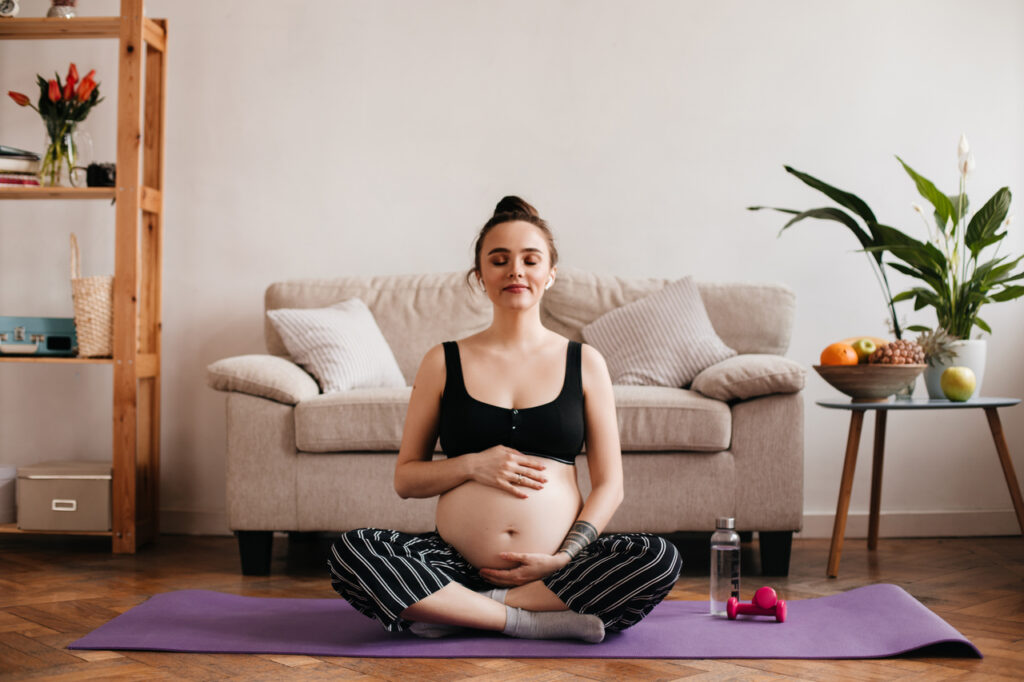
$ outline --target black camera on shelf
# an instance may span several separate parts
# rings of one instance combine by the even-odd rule
[[[86,170],[86,178],[87,186],[92,187],[113,187],[116,183],[116,165],[113,163],[90,163]]]

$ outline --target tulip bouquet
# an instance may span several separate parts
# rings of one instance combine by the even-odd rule
[[[22,93],[9,90],[8,94],[18,105],[32,108],[41,116],[46,127],[48,144],[41,163],[40,181],[43,186],[60,185],[65,171],[70,180],[78,153],[74,137],[75,127],[86,118],[91,109],[102,100],[93,69],[80,81],[76,65],[71,63],[66,77],[62,84],[60,76],[56,74],[54,79],[47,80],[37,75],[40,94],[36,105],[32,104],[31,99]]]

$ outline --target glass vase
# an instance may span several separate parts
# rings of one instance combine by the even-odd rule
[[[901,401],[909,401],[913,400],[913,395],[917,381],[917,377],[915,377],[913,381],[900,389],[894,394],[894,399]]]
[[[51,18],[55,17],[60,18],[74,18],[76,15],[76,10],[77,0],[52,0],[52,4],[48,11],[46,16]]]
[[[84,174],[75,168],[83,165],[83,150],[87,156],[91,156],[91,150],[84,148],[91,146],[91,138],[79,131],[76,121],[59,119],[46,121],[46,148],[42,158],[38,176],[41,186],[50,187],[69,187],[84,186]]]

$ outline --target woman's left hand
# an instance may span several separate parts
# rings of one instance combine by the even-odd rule
[[[480,575],[490,583],[504,587],[518,586],[541,579],[562,568],[568,564],[570,560],[569,556],[562,551],[555,554],[503,552],[499,554],[501,559],[518,563],[520,565],[507,569],[480,568]]]

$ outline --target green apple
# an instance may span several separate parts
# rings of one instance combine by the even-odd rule
[[[945,369],[940,378],[940,386],[945,396],[952,401],[961,402],[969,400],[974,392],[976,385],[976,379],[972,370],[967,367],[952,366]]]
[[[877,348],[877,347],[874,341],[868,338],[861,338],[856,340],[851,344],[857,354],[859,363],[866,363],[868,358]]]

